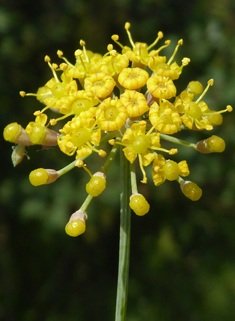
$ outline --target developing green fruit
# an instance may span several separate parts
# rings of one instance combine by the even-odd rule
[[[95,173],[88,183],[86,185],[86,189],[87,193],[94,197],[98,196],[99,195],[103,192],[106,187],[106,178],[104,174],[105,173],[100,172],[96,172],[98,173]]]
[[[136,193],[138,194],[135,194],[131,195],[130,200],[129,206],[138,216],[142,216],[149,212],[150,206],[148,202],[146,200],[143,195]]]

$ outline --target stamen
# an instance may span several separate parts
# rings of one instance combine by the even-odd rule
[[[207,86],[204,90],[200,96],[197,100],[196,103],[197,103],[203,98],[207,91],[208,91],[209,87],[213,85],[214,81],[213,79],[210,79],[207,84]]]
[[[55,69],[54,69],[52,64],[50,62],[51,60],[49,56],[45,56],[44,60],[46,61],[44,62],[47,62],[49,66],[52,71],[54,77],[57,83],[61,83],[60,82],[57,76]]]
[[[91,149],[99,154],[99,156],[104,157],[106,156],[106,152],[105,151],[96,149],[94,146],[92,146],[90,142],[87,142],[86,145]]]
[[[113,50],[113,45],[112,44],[108,44],[107,49],[109,52]]]
[[[115,34],[111,36],[111,39],[123,49],[125,47],[117,40],[119,40],[119,36]]]
[[[88,58],[85,45],[86,45],[85,41],[84,40],[80,40],[80,45],[82,46],[84,54],[85,57],[87,62],[89,62],[89,58]]]
[[[58,57],[62,59],[66,62],[66,64],[72,67],[74,67],[74,65],[69,62],[64,56],[63,58],[63,52],[60,50],[58,50],[57,53]]]
[[[190,62],[190,58],[184,57],[182,60],[182,64],[181,69],[185,66],[187,66]]]
[[[81,55],[82,57],[83,51],[81,50],[76,50],[75,52],[75,56],[77,60],[79,58],[84,69],[84,71],[86,71],[86,67],[83,61]]]
[[[160,30],[158,33],[158,36],[152,44],[147,47],[147,50],[151,49],[152,47],[156,45],[159,40],[163,38],[164,35],[163,34]]]
[[[183,39],[180,39],[178,42],[178,43],[173,53],[173,54],[167,63],[169,66],[170,64],[174,58],[177,52],[180,45],[183,45]]]
[[[233,108],[229,105],[228,106],[227,104],[226,109],[218,111],[214,111],[210,112],[206,113],[208,112],[203,112],[203,116],[205,115],[209,115],[208,116],[212,114],[212,115],[217,114],[219,114],[227,112],[232,112]]]
[[[131,26],[132,25],[128,22],[125,23],[125,28],[130,42],[133,48],[135,48],[135,45],[132,38],[131,34],[129,30]]]
[[[168,153],[169,155],[173,155],[177,153],[178,151],[178,149],[174,148],[173,148],[169,150],[163,148],[157,147],[151,147],[150,149],[154,150],[158,150]]]
[[[51,125],[56,125],[58,121],[62,120],[74,114],[70,113],[68,114],[67,114],[58,118],[54,119],[51,119],[50,122]]]
[[[140,168],[143,174],[143,180],[142,178],[141,182],[146,184],[147,182],[147,178],[146,173],[143,167],[142,159],[140,154],[138,154]]]
[[[171,42],[170,40],[166,40],[165,43],[166,44],[162,46],[157,50],[156,51],[154,54],[154,55],[158,55],[161,50],[169,46]]]

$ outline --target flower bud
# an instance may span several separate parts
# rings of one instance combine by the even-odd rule
[[[48,146],[55,146],[58,144],[57,141],[59,134],[53,130],[50,129],[42,125],[35,122],[30,122],[26,128],[26,130],[25,130],[29,137],[31,142],[34,144],[38,144]]]
[[[56,170],[52,169],[49,169],[39,168],[35,170],[34,170],[29,174],[29,178],[30,182],[33,186],[39,186],[41,185],[53,183],[58,177],[58,174]]]
[[[80,210],[77,211],[71,215],[70,219],[65,228],[65,232],[70,236],[75,237],[80,235],[84,233],[86,229],[86,220],[87,218],[86,213]]]
[[[194,183],[190,181],[182,181],[184,182],[180,183],[180,187],[182,191],[185,196],[193,201],[196,201],[200,199],[202,195],[202,191],[200,187]]]
[[[25,146],[19,144],[14,147],[13,146],[13,151],[11,156],[12,162],[14,167],[20,163],[23,159],[26,154],[25,147]]]
[[[130,201],[129,205],[132,210],[134,211],[136,215],[141,216],[142,216],[149,212],[150,206],[148,202],[147,201],[144,196],[138,193],[137,193],[130,195]]]
[[[225,143],[223,139],[215,135],[212,135],[212,136],[204,140],[199,141],[196,145],[196,148],[199,152],[204,153],[209,153],[216,152],[220,153],[224,151],[225,149]]]
[[[24,128],[19,124],[15,122],[14,123],[8,124],[4,129],[3,135],[5,140],[10,142],[26,146],[32,145],[32,142],[31,142],[29,137],[25,132]]]
[[[94,197],[98,196],[99,195],[103,192],[106,187],[106,177],[104,173],[102,172],[96,172],[90,180],[86,185],[86,189],[87,193]]]

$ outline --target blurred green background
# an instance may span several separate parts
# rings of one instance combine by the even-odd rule
[[[35,188],[27,181],[30,170],[40,167],[60,169],[72,160],[54,148],[43,150],[38,146],[29,149],[30,160],[26,159],[14,169],[10,158],[12,150],[10,144],[2,140],[1,147],[0,214],[0,319],[8,321],[67,321],[114,320],[118,256],[119,228],[119,172],[118,161],[108,174],[108,189],[89,206],[89,219],[86,233],[78,238],[70,238],[64,232],[64,227],[70,215],[79,208],[85,197],[84,187],[88,179],[87,174],[80,170],[75,170],[62,177],[54,184]],[[0,120],[2,129],[10,122],[16,121],[25,126],[32,118],[32,113],[41,107],[34,98],[20,98],[18,91],[34,92],[52,76],[43,59],[47,53],[57,63],[56,49],[62,49],[66,57],[73,62],[73,52],[79,48],[79,39],[85,39],[88,49],[96,52],[105,53],[112,34],[119,33],[122,44],[129,44],[123,26],[126,21],[131,22],[134,41],[151,43],[159,30],[163,30],[166,39],[172,39],[171,52],[178,39],[183,38],[184,43],[175,59],[179,62],[183,56],[191,57],[191,63],[184,70],[178,82],[178,92],[184,89],[190,80],[200,80],[204,86],[211,77],[216,81],[204,99],[212,109],[223,109],[228,104],[235,106],[234,90],[235,84],[235,4],[233,0],[186,1],[182,0],[101,0],[40,0],[36,2],[25,0],[2,0],[0,6]],[[235,319],[235,204],[234,200],[235,184],[235,149],[235,112],[224,115],[224,124],[212,131],[226,140],[225,153],[204,155],[180,147],[176,160],[187,159],[191,172],[189,179],[196,182],[203,190],[203,197],[196,203],[185,198],[176,182],[166,182],[158,188],[151,183],[139,188],[151,204],[151,212],[143,218],[132,215],[132,225],[129,294],[127,321],[229,321]],[[194,142],[208,136],[212,133],[194,133],[185,138]],[[88,163],[93,172],[101,167],[95,156]]]

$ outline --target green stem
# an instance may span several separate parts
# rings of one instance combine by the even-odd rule
[[[170,136],[165,134],[160,133],[161,140],[162,139],[163,139],[167,141],[181,145],[187,147],[191,148],[195,150],[196,150],[196,144],[192,143],[179,139],[175,137]]]
[[[117,289],[116,308],[115,321],[124,321],[126,316],[127,298],[128,288],[129,266],[130,239],[130,225],[131,221],[130,219],[131,215],[131,211],[129,206],[130,188],[130,165],[129,161],[125,158],[124,154],[121,150],[120,156],[121,170],[121,177],[122,187],[121,198],[120,221],[120,229],[119,252],[119,257],[118,276]]]

